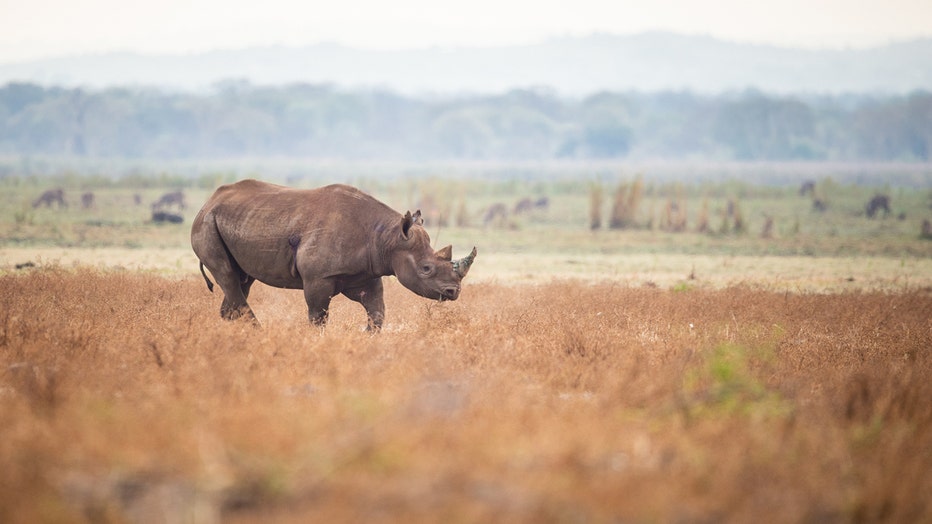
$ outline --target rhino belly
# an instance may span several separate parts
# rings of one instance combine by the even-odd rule
[[[303,289],[303,282],[300,278],[296,278],[291,276],[273,275],[262,275],[253,277],[267,285],[274,287],[290,289]],[[246,272],[249,273],[252,277],[252,273]]]
[[[259,281],[274,287],[294,289],[299,289],[303,287],[303,282],[294,267],[294,256],[290,250],[256,243],[256,244],[241,245],[234,249],[230,249],[231,253],[239,266],[245,273]]]

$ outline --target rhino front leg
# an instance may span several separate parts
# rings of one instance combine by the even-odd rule
[[[383,286],[381,278],[376,278],[361,286],[344,290],[343,294],[352,300],[360,303],[365,308],[368,320],[367,325],[367,331],[379,331],[383,323],[385,309],[383,295]]]
[[[313,280],[304,282],[304,292],[305,298],[308,308],[308,317],[310,322],[321,327],[326,324],[328,315],[329,304],[334,293],[334,287],[333,283],[327,280]]]

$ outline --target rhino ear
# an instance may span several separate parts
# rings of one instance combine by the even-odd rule
[[[414,222],[413,218],[410,211],[407,211],[403,218],[402,223],[402,237],[406,239],[409,237],[409,231]]]
[[[402,235],[405,239],[409,238],[409,232],[410,228],[414,225],[423,225],[424,221],[421,216],[421,212],[422,211],[418,210],[412,215],[410,211],[407,211],[403,219],[402,224]]]
[[[437,256],[443,260],[448,261],[452,261],[452,245],[449,245],[437,251]]]

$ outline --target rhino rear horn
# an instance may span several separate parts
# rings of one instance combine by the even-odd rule
[[[453,261],[453,268],[454,270],[460,278],[464,278],[468,272],[477,254],[476,248],[474,247],[469,255],[461,259]]]
[[[441,249],[436,252],[437,256],[443,260],[452,261],[452,247],[453,246],[449,245]]]

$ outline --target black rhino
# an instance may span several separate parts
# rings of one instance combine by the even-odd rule
[[[294,189],[255,180],[245,180],[221,186],[207,201],[194,220],[191,233],[192,246],[209,289],[214,285],[203,271],[206,265],[225,294],[219,313],[226,319],[248,318],[255,322],[255,316],[247,302],[250,287],[257,280],[274,287],[304,290],[310,321],[319,325],[326,323],[331,298],[340,293],[362,305],[367,312],[369,329],[378,330],[384,321],[383,276],[395,275],[402,285],[421,296],[438,300],[457,300],[461,291],[461,284],[476,256],[476,249],[462,259],[452,260],[452,245],[433,251],[419,212],[402,215],[371,196],[353,187],[337,184],[310,190]]]

